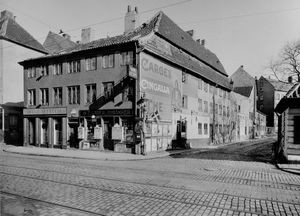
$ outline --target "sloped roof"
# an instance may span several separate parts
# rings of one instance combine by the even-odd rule
[[[40,43],[22,27],[12,18],[8,17],[5,17],[0,20],[0,39],[3,39],[17,44],[36,51],[43,53],[48,53]]]
[[[234,87],[233,91],[244,96],[249,97],[250,97],[253,87],[254,86],[246,86],[242,87]]]
[[[300,108],[300,82],[297,82],[289,89],[284,97],[280,100],[275,109],[275,113],[276,112],[280,114],[285,111],[288,107],[293,108]]]
[[[53,32],[49,31],[49,32],[43,44],[44,48],[50,52],[51,53],[56,53],[66,49],[72,48],[72,47],[76,46],[76,43],[67,38],[61,36]]]
[[[281,91],[285,91],[286,92],[290,90],[293,85],[292,83],[289,83],[276,80],[271,79],[267,79],[272,85],[273,86],[275,90]]]
[[[255,78],[254,78],[246,71],[244,69],[243,65],[239,67],[230,77],[233,81],[233,84],[234,88],[237,87],[254,86],[255,86]]]

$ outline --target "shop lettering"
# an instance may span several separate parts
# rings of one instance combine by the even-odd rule
[[[161,65],[157,65],[157,64],[152,62],[145,58],[144,57],[141,61],[142,65],[142,68],[146,71],[150,71],[157,74],[161,74],[160,75],[165,77],[171,79],[171,72],[168,68],[164,67]]]
[[[149,100],[147,101],[147,105],[146,105],[148,113],[152,113],[156,111],[160,112],[159,113],[163,112],[163,103],[159,101]]]
[[[169,87],[159,84],[146,80],[143,79],[141,83],[141,87],[144,89],[146,89],[162,93],[170,95],[170,91]]]

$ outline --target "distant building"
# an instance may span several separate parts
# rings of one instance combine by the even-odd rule
[[[3,127],[5,132],[3,136],[2,134],[0,135],[5,137],[1,137],[4,142],[8,144],[21,145],[23,144],[23,113],[24,103],[22,102],[17,103],[13,103],[9,103],[1,104],[0,107],[1,107],[0,112],[1,117],[0,121],[1,127],[2,129]],[[1,120],[4,119],[4,121]]]
[[[36,57],[49,52],[32,36],[21,26],[16,22],[16,19],[12,12],[5,10],[1,12],[0,23],[0,104],[5,104],[9,102],[18,102],[24,100],[23,75],[23,71],[22,67],[18,63],[18,62],[27,58]],[[2,138],[3,136],[3,128],[1,127]]]
[[[275,150],[276,155],[279,160],[283,156],[284,159],[291,160],[300,160],[300,84],[299,82],[293,85],[293,86],[279,102],[275,109],[276,114],[279,116],[278,121],[278,141]]]
[[[242,64],[230,77],[230,78],[233,82],[234,93],[235,92],[248,98],[248,99],[249,100],[242,102],[246,104],[242,110],[243,112],[247,111],[248,112],[247,123],[247,131],[249,131],[245,134],[250,138],[253,138],[258,135],[257,131],[255,130],[257,129],[256,122],[257,109],[256,105],[257,97],[257,90],[255,78],[254,78],[246,71],[245,70],[243,65]]]
[[[60,35],[50,31],[49,32],[43,44],[43,47],[50,53],[57,53],[63,50],[71,48],[77,45],[75,42],[73,42],[68,34],[63,34],[61,37]]]
[[[276,106],[279,102],[285,95],[287,92],[292,86],[292,84],[290,83],[268,79],[264,77],[261,76],[259,80],[257,81],[258,91],[258,97],[257,106],[260,111],[267,115],[266,124],[268,133],[277,132],[277,124],[278,120],[276,115],[274,115],[274,110]]]
[[[191,34],[184,31],[162,12],[158,13],[147,22],[138,26],[138,11],[136,7],[133,12],[129,6],[125,20],[125,34],[78,44],[72,48],[46,56],[30,59],[20,62],[24,69],[24,89],[26,93],[24,115],[24,145],[31,145],[62,148],[71,147],[80,148],[107,149],[124,152],[147,153],[175,147],[184,147],[185,140],[193,147],[214,142],[228,141],[232,138],[225,133],[234,130],[235,119],[230,118],[234,113],[230,97],[231,86],[226,72],[217,56],[205,47],[205,43],[198,40],[194,40]],[[220,134],[225,135],[221,139]]]

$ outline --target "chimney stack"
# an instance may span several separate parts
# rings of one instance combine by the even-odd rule
[[[1,19],[8,18],[15,19],[15,17],[12,12],[8,11],[9,10],[5,10],[1,12]]]
[[[201,45],[204,46],[205,46],[205,39],[202,39],[201,41]]]
[[[294,77],[290,76],[288,78],[288,83],[293,83],[293,78]]]
[[[127,12],[124,19],[124,32],[125,34],[129,32],[134,30],[139,24],[139,18],[138,9],[139,8],[135,7],[135,11],[134,9],[132,12],[130,4],[128,7]]]
[[[201,44],[201,39],[197,39],[196,42],[199,42],[197,43]]]
[[[62,36],[67,39],[70,40],[71,40],[71,36],[68,34],[64,33]]]
[[[194,34],[194,30],[189,30],[185,32],[188,33],[193,39]]]
[[[83,44],[88,43],[94,40],[94,30],[90,27],[82,29],[81,34],[81,43]]]

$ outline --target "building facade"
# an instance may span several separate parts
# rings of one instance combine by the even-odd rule
[[[274,110],[279,101],[284,97],[288,90],[292,87],[292,83],[283,82],[265,78],[266,77],[260,77],[260,78],[257,82],[258,90],[258,94],[257,106],[259,110],[260,111],[265,114],[266,114],[266,119],[267,133],[270,133],[277,132],[278,126],[278,121],[277,117],[274,112]]]
[[[158,12],[152,19],[138,27],[125,24],[125,33],[121,35],[79,44],[66,52],[61,52],[43,57],[26,60],[20,63],[24,68],[24,96],[25,100],[24,119],[24,145],[32,145],[62,148],[67,147],[105,149],[124,152],[147,153],[175,147],[184,147],[186,142],[193,147],[205,144],[231,140],[235,138],[228,135],[235,122],[231,117],[234,112],[230,94],[231,86],[227,75],[218,57],[180,28],[162,12]],[[130,19],[125,18],[125,22],[134,19],[138,14],[137,8],[133,14],[129,7],[126,16],[130,14]]]

